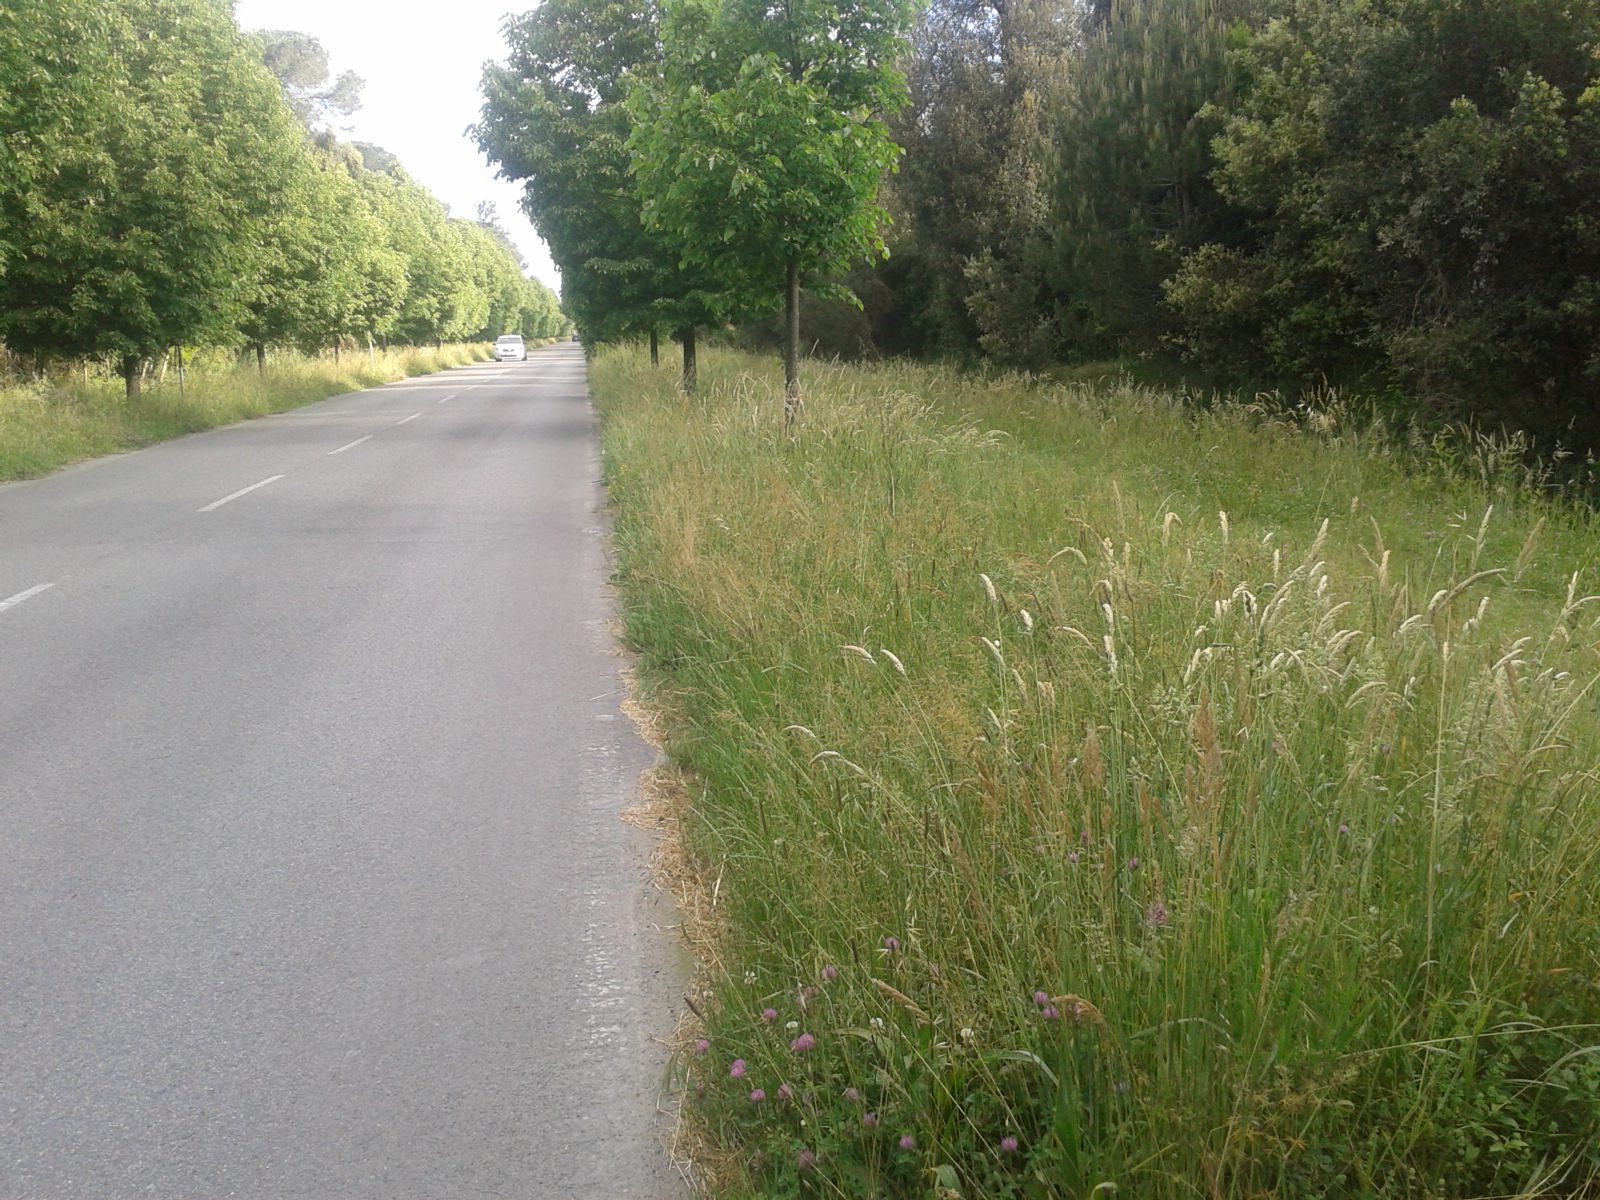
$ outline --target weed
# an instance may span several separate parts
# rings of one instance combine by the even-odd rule
[[[1472,475],[1414,474],[1383,439],[1359,435],[1327,396],[1308,419],[1278,420],[1227,402],[1196,412],[1151,387],[974,379],[902,364],[815,369],[801,422],[787,432],[776,383],[730,353],[705,356],[700,394],[686,399],[636,355],[617,350],[595,363],[628,633],[665,722],[667,750],[696,783],[686,836],[723,921],[701,1054],[684,1049],[681,1076],[697,1120],[744,1165],[740,1188],[761,1196],[1085,1197],[1107,1191],[1166,1198],[1584,1196],[1600,1187],[1600,703],[1593,519],[1540,496],[1486,450]]]
[[[213,353],[191,364],[181,384],[176,370],[158,372],[133,403],[125,398],[121,378],[105,367],[82,366],[50,376],[22,377],[0,387],[0,480],[40,476],[72,462],[130,449],[220,425],[298,407],[334,395],[486,358],[483,346],[453,346],[442,349],[400,349],[348,355],[341,361],[285,355],[275,359],[265,376],[229,355]]]

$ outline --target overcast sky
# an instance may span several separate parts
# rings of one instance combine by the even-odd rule
[[[486,60],[506,58],[500,27],[506,14],[536,7],[534,0],[433,0],[246,0],[236,0],[236,15],[241,29],[291,29],[316,36],[328,50],[333,75],[351,69],[366,80],[362,106],[341,138],[375,143],[396,154],[409,172],[460,217],[472,217],[480,200],[494,201],[501,221],[518,246],[532,274],[557,289],[560,280],[546,249],[519,208],[520,186],[499,179],[463,130],[479,118],[481,68]]]

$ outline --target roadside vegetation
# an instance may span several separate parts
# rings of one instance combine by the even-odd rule
[[[1292,393],[1326,382],[1379,395],[1407,421],[1460,422],[1531,438],[1545,457],[1579,469],[1600,445],[1600,192],[1595,174],[1600,158],[1600,0],[935,0],[925,2],[686,0],[630,5],[547,0],[505,24],[506,62],[485,67],[479,147],[525,189],[524,205],[560,265],[567,308],[590,343],[668,333],[683,343],[685,382],[693,388],[696,332],[736,324],[750,347],[783,347],[791,393],[798,389],[797,351],[819,346],[824,357],[916,356],[1039,371],[1118,358],[1173,359],[1251,392],[1274,385]]]
[[[186,367],[181,387],[175,365],[156,370],[134,401],[128,401],[121,373],[89,365],[30,379],[0,380],[0,481],[34,477],[86,458],[132,449],[183,434],[302,406],[334,395],[489,358],[485,344],[457,344],[438,349],[405,347],[350,354],[339,359],[285,353],[275,356],[270,373],[260,374],[253,360],[245,365],[233,354],[204,355]]]
[[[702,1183],[728,1196],[1141,1197],[1585,1197],[1600,1189],[1600,623],[1594,514],[1540,489],[1516,444],[1375,427],[1327,392],[1299,406],[1195,405],[1133,382],[1053,383],[903,364],[809,369],[803,412],[787,431],[784,379],[768,362],[720,351],[704,356],[695,397],[633,347],[602,351],[593,364],[628,638],[684,791],[678,812],[688,928],[703,965],[692,1030],[676,1060]]]
[[[381,146],[340,142],[332,128],[359,107],[362,82],[350,71],[330,82],[327,52],[313,37],[282,30],[242,32],[225,0],[16,0],[0,11],[0,347],[37,374],[114,360],[132,406],[156,362],[199,351],[252,350],[261,371],[279,349],[371,352],[376,345],[439,346],[518,332],[529,338],[556,337],[570,328],[552,289],[523,275],[524,264],[489,204],[472,219],[454,217]]]

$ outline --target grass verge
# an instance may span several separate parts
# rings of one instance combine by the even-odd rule
[[[725,1195],[1156,1198],[1590,1196],[1600,1189],[1600,751],[1594,517],[1525,491],[1513,459],[1485,443],[1445,465],[1346,424],[1335,401],[1292,422],[1238,406],[1196,412],[1141,386],[990,382],[912,366],[812,370],[802,419],[785,435],[780,386],[763,362],[720,352],[704,356],[701,395],[685,399],[636,352],[604,351],[594,363],[627,629],[675,765],[690,780],[683,855],[699,881],[698,926],[715,932],[700,990],[704,1035],[681,1049],[678,1075]]]
[[[0,386],[0,481],[36,477],[76,461],[127,450],[231,422],[296,408],[334,395],[485,359],[489,348],[473,344],[432,348],[397,348],[372,354],[350,353],[340,361],[276,354],[265,376],[257,373],[254,364],[240,365],[232,356],[204,359],[187,372],[181,392],[174,372],[146,386],[137,402],[126,401],[121,378],[102,372]]]

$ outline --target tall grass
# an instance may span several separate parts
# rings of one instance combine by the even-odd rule
[[[722,930],[707,980],[706,1033],[680,1060],[694,1119],[721,1149],[719,1191],[732,1195],[1196,1198],[1584,1196],[1600,1194],[1600,749],[1594,520],[1526,491],[1509,457],[1473,478],[1394,452],[1391,441],[1345,427],[1336,402],[1292,422],[1237,406],[1197,413],[1147,388],[988,382],[907,366],[813,371],[802,421],[785,436],[780,385],[755,360],[707,354],[693,400],[631,352],[604,352],[594,365],[629,636],[693,790],[683,833]]]
[[[121,378],[106,369],[81,368],[47,377],[0,382],[0,480],[35,477],[75,461],[137,447],[188,433],[304,405],[331,396],[487,358],[488,348],[480,345],[459,345],[440,348],[403,348],[345,355],[342,360],[276,354],[264,376],[231,356],[204,356],[186,372],[182,388],[173,369],[147,383],[138,401],[128,402]]]

